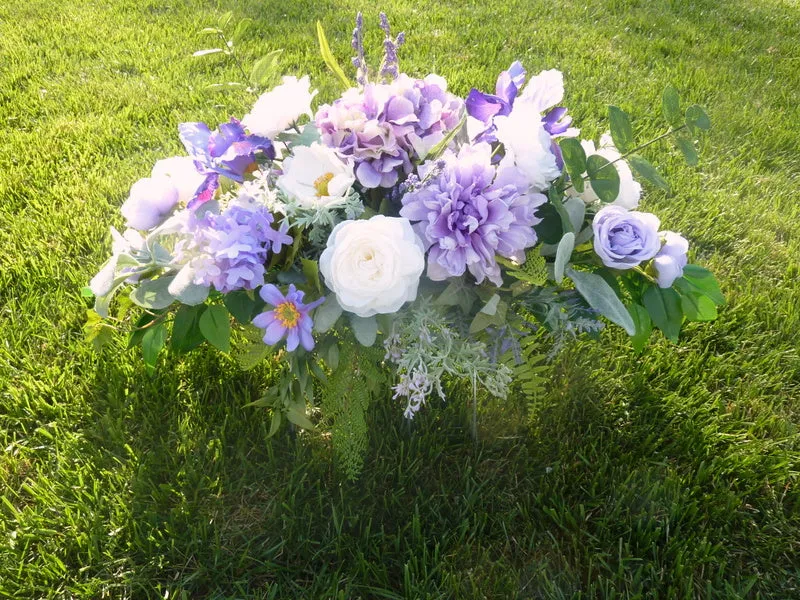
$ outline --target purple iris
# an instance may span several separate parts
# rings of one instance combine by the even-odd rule
[[[308,304],[303,303],[304,292],[297,290],[293,284],[289,285],[288,292],[284,295],[274,284],[267,284],[261,288],[260,295],[263,300],[274,307],[274,309],[260,314],[253,319],[253,325],[265,330],[263,338],[264,343],[271,346],[276,344],[282,339],[286,338],[286,350],[292,352],[301,344],[306,351],[311,351],[314,347],[314,341],[312,333],[313,320],[308,313],[325,301],[324,296]]]
[[[244,128],[237,119],[231,118],[230,122],[220,125],[217,131],[211,132],[208,126],[200,121],[179,124],[179,136],[187,151],[194,160],[197,171],[207,176],[188,204],[188,208],[193,208],[211,199],[219,185],[220,174],[241,183],[244,175],[254,162],[256,153],[261,151],[270,159],[275,158],[275,151],[271,140],[265,137],[246,134]]]
[[[462,275],[467,269],[480,283],[487,278],[498,286],[503,284],[496,254],[521,262],[525,261],[525,249],[535,245],[537,237],[532,227],[542,221],[534,215],[538,207],[546,202],[544,194],[526,193],[529,187],[525,176],[514,167],[501,165],[496,168],[492,163],[492,148],[487,142],[462,147],[458,155],[449,150],[442,156],[443,168],[430,177],[426,185],[405,195],[400,215],[412,221],[419,221],[415,228],[429,249],[427,277],[435,281]],[[429,162],[420,167],[420,175],[424,178],[436,165]]]
[[[499,115],[508,115],[511,111],[515,99],[525,80],[526,72],[520,61],[515,61],[507,71],[501,72],[497,79],[495,95],[485,94],[474,88],[470,92],[465,103],[467,113],[487,125],[486,129],[476,137],[474,141],[483,141],[492,142],[496,140],[493,118]]]

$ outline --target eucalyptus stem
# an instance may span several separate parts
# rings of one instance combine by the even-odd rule
[[[244,85],[245,84],[248,90],[255,95],[257,95],[257,91],[248,86],[249,78],[241,62],[235,52],[233,44],[229,45],[229,41],[223,32],[219,31],[218,35],[222,40],[226,50],[227,55],[231,57],[238,68],[242,76]]]
[[[612,161],[610,161],[598,168],[595,172],[596,173],[617,162],[624,159],[633,154],[655,143],[688,127],[685,123],[679,127],[670,129],[670,130],[643,144],[621,155]],[[583,178],[585,182],[590,179],[589,175]]]

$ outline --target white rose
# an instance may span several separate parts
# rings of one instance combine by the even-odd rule
[[[509,116],[496,116],[493,121],[497,128],[496,135],[498,140],[503,143],[506,154],[525,175],[534,191],[540,192],[546,189],[553,180],[561,175],[551,148],[551,136],[545,129],[539,112],[532,103],[515,104]]]
[[[303,115],[312,116],[311,107],[311,102],[317,91],[310,91],[310,83],[307,75],[299,80],[293,76],[285,76],[282,84],[263,94],[259,97],[250,113],[246,115],[241,122],[252,134],[272,138],[287,129]]]
[[[321,208],[341,204],[355,181],[352,166],[341,159],[334,150],[315,142],[310,147],[298,146],[293,149],[294,155],[285,159],[283,163],[283,173],[277,180],[278,187],[289,196],[297,200],[298,204],[305,208]]]
[[[170,178],[174,187],[178,190],[179,202],[185,204],[191,201],[198,189],[205,180],[205,176],[198,171],[194,164],[194,160],[190,157],[186,156],[176,156],[157,161],[154,166],[151,174],[152,178],[166,177]]]
[[[362,317],[397,312],[405,302],[416,299],[419,281],[425,265],[424,256],[424,246],[407,219],[378,215],[366,220],[346,221],[339,224],[332,231],[319,261],[320,269],[326,284],[334,293],[342,308]]]
[[[178,191],[169,177],[157,177],[155,178],[143,178],[133,184],[128,198],[122,206],[120,212],[126,219],[129,227],[139,230],[148,230],[161,224],[169,214],[178,202]]]
[[[611,204],[618,205],[632,211],[638,207],[642,189],[641,185],[634,180],[632,172],[626,160],[619,160],[613,164],[619,174],[620,184],[618,195]],[[581,144],[587,157],[594,154],[599,155],[611,162],[619,159],[621,155],[614,145],[610,134],[604,134],[600,139],[600,147],[596,149],[593,141],[582,140]],[[600,199],[592,188],[591,183],[587,181],[584,186],[584,191],[578,195],[571,187],[569,194],[581,198],[586,204],[596,202]]]

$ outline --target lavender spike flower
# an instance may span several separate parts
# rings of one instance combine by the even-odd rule
[[[385,32],[384,47],[384,58],[380,70],[380,74],[384,81],[392,81],[399,76],[399,63],[397,51],[405,42],[405,35],[401,32],[394,40],[391,36],[390,24],[385,13],[380,12],[380,28]]]
[[[353,65],[356,69],[356,78],[358,85],[362,87],[366,85],[368,81],[367,74],[368,73],[364,50],[363,37],[363,17],[361,12],[358,12],[356,18],[356,26],[353,32],[351,46],[356,52],[356,56],[351,59]]]

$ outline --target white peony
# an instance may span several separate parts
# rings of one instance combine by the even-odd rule
[[[613,165],[619,174],[620,184],[618,195],[611,204],[618,205],[632,211],[638,207],[642,189],[641,185],[633,179],[633,174],[626,160],[620,160]],[[600,139],[600,147],[596,149],[593,141],[582,140],[581,144],[587,157],[597,154],[609,161],[617,160],[621,155],[614,145],[610,134],[604,134]],[[573,187],[567,194],[581,198],[586,204],[597,202],[599,198],[591,187],[591,183],[587,181],[584,186],[584,192],[576,193]]]
[[[339,224],[332,231],[319,261],[320,270],[328,287],[333,291],[342,308],[361,317],[397,312],[405,302],[416,299],[419,281],[425,265],[424,256],[424,246],[407,219],[378,215],[366,220],[345,221]]]
[[[293,198],[304,208],[319,208],[340,205],[349,193],[355,179],[352,166],[341,159],[334,150],[315,142],[310,147],[298,146],[293,149],[294,155],[286,158],[283,163],[283,174],[277,179],[277,185],[284,193]]]
[[[185,204],[192,200],[197,190],[205,180],[205,175],[199,173],[192,158],[187,156],[176,156],[157,161],[154,166],[151,175],[152,178],[168,177],[178,192],[179,202]]]
[[[553,180],[560,176],[561,172],[556,163],[556,158],[551,149],[551,136],[545,129],[541,119],[541,115],[534,104],[529,102],[516,103],[509,116],[495,116],[494,121],[497,128],[496,135],[499,141],[503,144],[506,154],[524,174],[528,180],[533,191],[540,192],[546,189]]]
[[[128,199],[122,205],[120,212],[126,219],[129,227],[139,230],[148,230],[161,224],[171,212],[178,202],[179,194],[170,177],[163,177],[146,178],[140,179],[132,185]]]
[[[284,76],[282,84],[261,95],[250,112],[240,122],[253,134],[266,137],[271,139],[287,129],[303,115],[312,116],[311,102],[318,90],[311,91],[309,77],[305,76],[299,80],[293,76]]]

